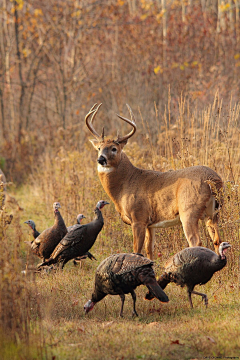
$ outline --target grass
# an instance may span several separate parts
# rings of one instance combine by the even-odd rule
[[[79,211],[86,216],[85,222],[89,222],[93,217],[93,209],[99,199],[109,200],[102,188],[96,174],[96,153],[87,142],[81,152],[76,151],[70,153],[62,147],[57,153],[49,149],[43,154],[40,165],[33,169],[27,183],[18,188],[9,188],[25,211],[6,209],[14,214],[12,224],[8,227],[6,236],[2,237],[0,283],[0,291],[1,359],[175,359],[193,359],[219,357],[223,358],[234,357],[239,358],[240,346],[239,309],[240,305],[239,282],[240,278],[239,199],[239,134],[236,130],[237,118],[232,116],[227,125],[228,130],[224,136],[220,136],[218,125],[225,123],[219,114],[218,121],[214,122],[214,104],[197,120],[195,109],[186,115],[180,111],[179,118],[176,123],[180,133],[166,120],[166,126],[152,137],[150,128],[147,137],[140,142],[132,140],[126,147],[126,151],[135,165],[144,168],[164,170],[181,168],[185,166],[204,164],[216,169],[223,179],[225,184],[224,205],[221,211],[219,224],[222,240],[231,242],[232,247],[228,254],[228,265],[220,272],[215,274],[211,281],[205,285],[195,289],[207,293],[210,306],[206,309],[199,296],[193,295],[194,310],[190,310],[186,290],[171,284],[165,289],[171,301],[167,304],[162,304],[155,299],[151,302],[143,301],[147,289],[142,286],[136,289],[138,318],[132,318],[132,304],[131,295],[127,296],[124,308],[124,319],[119,318],[121,302],[119,296],[108,296],[95,306],[88,315],[84,315],[83,306],[90,297],[93,289],[95,271],[99,263],[113,252],[132,252],[132,235],[131,228],[123,224],[112,203],[102,209],[105,221],[104,227],[90,253],[97,257],[97,261],[84,260],[80,266],[74,267],[70,261],[62,271],[38,274],[29,271],[26,276],[20,272],[27,268],[32,268],[41,261],[32,255],[24,241],[32,239],[32,235],[24,221],[33,218],[39,232],[53,224],[52,202],[60,200],[62,214],[67,226],[74,224]],[[181,227],[158,230],[155,249],[155,272],[161,274],[163,263],[172,255],[188,245]],[[203,245],[212,248],[205,226],[201,225],[200,230]]]

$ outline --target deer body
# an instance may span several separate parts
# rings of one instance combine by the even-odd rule
[[[125,223],[131,225],[133,233],[133,250],[137,253],[141,253],[144,242],[147,256],[152,259],[153,253],[155,233],[155,229],[159,227],[167,227],[182,224],[189,246],[200,246],[201,242],[198,230],[198,223],[199,219],[205,220],[216,251],[217,253],[220,242],[219,232],[218,232],[216,211],[218,204],[215,198],[213,190],[209,184],[214,184],[214,191],[219,191],[222,186],[222,181],[216,172],[205,166],[196,166],[174,171],[163,172],[148,170],[144,170],[136,167],[132,164],[123,150],[129,136],[115,140],[105,140],[98,135],[98,138],[91,124],[87,123],[87,118],[91,112],[95,111],[92,121],[98,108],[87,114],[86,119],[87,124],[98,140],[92,140],[93,144],[98,151],[98,174],[103,187],[106,192],[114,203],[116,209]],[[135,125],[132,119],[131,124]],[[133,115],[130,109],[131,117]],[[132,131],[131,136],[135,133]],[[126,121],[127,119],[120,117]]]

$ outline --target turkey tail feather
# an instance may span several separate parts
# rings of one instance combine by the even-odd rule
[[[159,301],[164,302],[168,302],[169,300],[168,296],[167,295],[158,284],[156,280],[156,283],[150,283],[146,284],[146,285],[151,293],[155,294],[154,295]]]
[[[37,267],[38,269],[44,266],[48,266],[53,264],[54,263],[54,259],[49,259],[44,262],[40,263]]]
[[[161,289],[162,293],[166,295],[164,291],[162,290],[169,284],[170,280],[170,279],[167,273],[165,273],[161,276],[160,276],[157,282],[159,288]],[[157,297],[154,291],[151,287],[152,286],[146,286],[149,288],[149,292],[145,295],[145,299],[147,300],[151,300],[155,297]],[[159,300],[161,301],[160,298]],[[168,299],[167,301],[169,301]]]

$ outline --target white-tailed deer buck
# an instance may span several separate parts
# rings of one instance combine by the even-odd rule
[[[141,253],[144,241],[147,255],[152,260],[154,247],[155,229],[159,227],[169,227],[182,223],[184,232],[190,247],[201,245],[198,227],[199,219],[205,220],[211,238],[217,253],[220,242],[219,232],[217,223],[219,204],[217,196],[221,193],[223,185],[222,180],[216,172],[205,166],[195,166],[173,171],[163,172],[141,169],[134,166],[127,157],[123,150],[129,138],[134,135],[136,128],[135,120],[131,108],[127,105],[132,120],[116,115],[132,126],[131,132],[124,137],[117,136],[116,140],[110,139],[104,140],[104,128],[101,137],[93,127],[93,121],[101,105],[94,104],[85,118],[87,126],[96,140],[90,140],[98,152],[98,174],[104,189],[114,203],[116,209],[125,223],[131,225],[133,234],[133,248],[135,253]]]

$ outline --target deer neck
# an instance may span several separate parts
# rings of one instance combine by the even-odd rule
[[[111,199],[115,202],[118,198],[124,185],[133,175],[134,172],[137,168],[133,166],[133,165],[130,161],[127,156],[123,151],[121,154],[121,159],[117,166],[109,168],[107,168],[112,170],[110,171],[99,171],[99,167],[98,170],[98,174],[103,187],[106,192]]]

